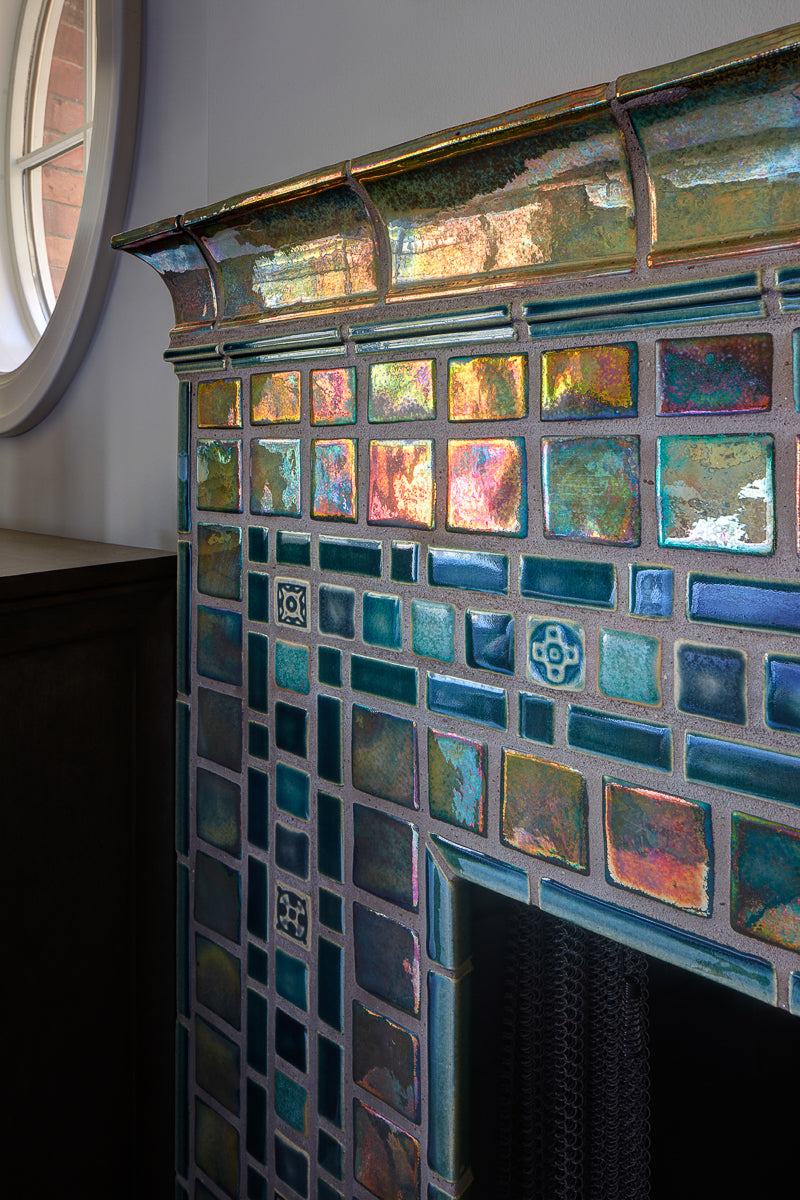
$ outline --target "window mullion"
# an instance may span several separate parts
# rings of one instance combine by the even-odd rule
[[[19,157],[15,160],[14,165],[19,171],[42,165],[61,154],[83,144],[87,139],[91,127],[88,123],[79,128],[46,145]]]

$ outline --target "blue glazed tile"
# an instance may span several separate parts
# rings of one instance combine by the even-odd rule
[[[234,771],[240,771],[242,755],[242,702],[237,698],[200,687],[197,694],[197,754]]]
[[[229,684],[240,685],[242,681],[241,663],[242,651],[242,618],[240,613],[216,609],[198,604],[197,613],[197,669],[199,674]]]
[[[418,672],[416,668],[399,663],[353,654],[350,661],[350,680],[352,689],[389,700],[411,705],[417,705]]]
[[[179,692],[189,695],[191,688],[191,547],[187,542],[178,542],[178,562],[176,632],[177,639],[176,652],[176,683]]]
[[[399,597],[366,592],[363,598],[362,636],[365,643],[390,649],[400,649],[402,644],[401,603]]]
[[[189,851],[190,773],[189,769],[191,724],[191,710],[188,704],[176,701],[176,723],[175,727],[176,749],[175,814],[175,849],[179,854],[188,855]]]
[[[308,968],[306,963],[276,947],[274,953],[274,964],[275,986],[278,995],[303,1011],[308,1012]]]
[[[503,594],[507,594],[509,585],[509,563],[507,555],[492,553],[430,548],[427,557],[428,582],[430,586]]]
[[[343,1052],[341,1047],[323,1035],[318,1033],[317,1050],[317,1105],[319,1115],[341,1129],[343,1121]]]
[[[309,838],[307,834],[289,828],[277,822],[275,829],[275,858],[276,864],[280,869],[303,879],[307,879],[309,870]]]
[[[266,1163],[267,1098],[265,1089],[249,1077],[246,1082],[246,1152],[262,1165]],[[247,1166],[247,1200],[266,1200],[266,1180],[254,1168]]]
[[[276,767],[275,786],[275,798],[276,806],[282,811],[302,819],[307,819],[309,814],[310,777],[307,772],[302,771],[283,763],[278,763]]]
[[[177,863],[176,877],[176,987],[176,1005],[178,1013],[188,1018],[190,1014],[190,958],[189,935],[190,885],[189,869],[181,863]]]
[[[800,659],[768,653],[765,657],[765,684],[764,703],[766,724],[771,728],[793,733],[800,733]]]
[[[321,645],[318,648],[318,679],[320,684],[340,688],[342,684],[342,652],[338,648]]]
[[[344,915],[342,898],[334,893],[324,888],[319,888],[319,915],[320,923],[332,930],[341,934],[344,932]]]
[[[576,706],[569,706],[567,720],[567,742],[572,748],[622,761],[631,762],[657,770],[669,772],[672,768],[672,736],[670,727],[648,723]]]
[[[342,783],[342,703],[338,698],[323,695],[317,695],[317,774],[324,780],[338,784]]]
[[[318,602],[318,615],[319,629],[321,633],[351,639],[355,638],[355,593],[352,589],[323,584],[319,587]]]
[[[217,1030],[201,1017],[196,1016],[194,1031],[195,1065],[195,1077],[198,1085],[233,1114],[238,1115],[240,1108],[240,1051],[238,1045]]]
[[[190,491],[189,468],[190,434],[190,404],[191,384],[180,382],[178,408],[177,501],[177,528],[180,533],[188,532],[190,528]]]
[[[522,555],[520,561],[520,593],[526,597],[560,603],[614,610],[617,603],[616,569],[613,563],[599,563],[570,559]]]
[[[410,808],[418,808],[418,795],[416,725],[412,721],[353,704],[351,755],[353,786],[359,790]]]
[[[269,961],[267,953],[253,943],[248,943],[247,954],[247,974],[249,978],[267,987],[269,982]]]
[[[427,682],[427,706],[430,711],[502,729],[507,728],[507,698],[505,690],[467,680],[428,673]]]
[[[265,760],[269,760],[269,731],[267,727],[257,722],[251,721],[248,724],[248,752],[251,757],[259,758]]]
[[[266,624],[269,620],[269,600],[270,580],[268,575],[256,572],[248,572],[247,579],[247,589],[248,619]]]
[[[661,704],[661,642],[658,638],[612,629],[599,629],[598,634],[598,689],[602,695],[628,702],[657,706]]]
[[[248,859],[247,929],[249,934],[263,941],[267,941],[268,919],[268,903],[267,892],[268,882],[267,867],[265,863],[251,855]]]
[[[195,939],[196,993],[198,1002],[236,1029],[241,1027],[240,997],[241,989],[241,966],[238,958],[213,941],[198,934]]]
[[[344,1179],[344,1147],[322,1128],[318,1133],[318,1141],[317,1160],[320,1167],[339,1180]]]
[[[277,1177],[290,1187],[305,1200],[309,1194],[309,1162],[307,1154],[293,1145],[276,1133],[274,1139],[274,1164]]]
[[[202,1171],[228,1196],[235,1200],[239,1193],[239,1137],[235,1128],[215,1111],[198,1098],[195,1103],[195,1161]]]
[[[308,1031],[302,1023],[281,1009],[276,1007],[275,1014],[274,1037],[275,1052],[282,1058],[300,1071],[305,1073],[307,1069],[308,1051]]]
[[[251,767],[248,771],[248,839],[257,848],[267,851],[269,847],[269,777],[263,772]]]
[[[681,711],[717,720],[743,725],[747,724],[746,703],[746,656],[744,652],[729,648],[678,641],[675,645],[675,677],[676,707]]]
[[[313,919],[310,897],[296,890],[294,886],[288,887],[278,880],[275,886],[275,928],[294,943],[307,949],[310,947]]]
[[[526,693],[519,693],[519,736],[528,740],[549,745],[554,744],[554,727],[555,713],[554,702],[538,695]]]
[[[636,616],[659,619],[670,619],[673,613],[673,569],[664,567],[631,564],[629,570],[629,613]]]
[[[353,807],[353,881],[357,887],[411,911],[417,911],[419,898],[418,833],[416,826],[356,803]]]
[[[306,1089],[276,1068],[273,1079],[273,1096],[274,1110],[277,1117],[298,1133],[307,1136],[308,1132],[308,1093]]]
[[[318,546],[319,566],[322,571],[329,571],[346,574],[379,578],[382,572],[382,544],[376,540],[339,538],[320,536]]]
[[[180,1175],[187,1176],[189,1171],[189,1110],[188,1106],[189,1088],[189,1055],[190,1051],[189,1032],[183,1024],[177,1022],[175,1031],[176,1037],[175,1070],[175,1160],[176,1170]]]
[[[391,541],[390,577],[394,582],[410,584],[418,583],[419,576],[419,544],[414,542]]]
[[[274,729],[275,741],[277,748],[306,759],[308,751],[308,714],[306,710],[277,700],[275,706]]]
[[[460,879],[525,903],[529,902],[529,881],[525,871],[489,856],[458,846],[436,835],[432,835],[432,841],[447,863],[449,867]]]
[[[269,561],[269,531],[265,528],[258,526],[249,526],[248,531],[248,557],[251,562],[266,565]]]
[[[776,981],[774,967],[764,960],[718,944],[705,938],[639,915],[622,908],[583,894],[549,879],[542,879],[539,888],[539,905],[546,912],[669,963],[726,985],[769,1004],[776,1004]]]
[[[384,1101],[395,1110],[417,1124],[420,1120],[420,1066],[419,1039],[407,1029],[354,1000],[353,1006],[352,1064],[354,1082],[370,1094]]]
[[[241,907],[241,882],[239,872],[198,850],[195,867],[195,894],[194,911],[195,919],[201,924],[234,942],[239,942]]]
[[[690,620],[712,624],[729,625],[795,634],[800,634],[800,584],[762,579],[745,579],[696,573],[690,573],[688,578],[687,599],[687,614]]]
[[[344,958],[341,947],[321,936],[318,940],[317,1003],[317,1013],[320,1020],[341,1033],[343,1026]]]
[[[685,772],[687,780],[733,790],[765,799],[800,806],[800,758],[761,747],[709,737],[690,732],[686,733]]]
[[[247,684],[247,701],[250,708],[261,713],[266,713],[268,709],[268,653],[269,643],[266,635],[249,632],[247,641],[248,651]]]
[[[734,812],[732,818],[731,877],[731,923],[734,929],[748,936],[789,950],[800,951],[800,829],[794,828]]]
[[[470,1032],[470,995],[471,979],[468,974],[456,980],[434,971],[428,971],[428,1096],[428,1160],[432,1169],[443,1178],[455,1183],[467,1169],[469,1158],[469,1108]]]
[[[420,952],[417,934],[402,924],[355,902],[353,906],[353,938],[356,982],[361,987],[400,1010],[417,1016],[420,1010]]]
[[[197,835],[202,840],[236,857],[241,855],[241,800],[239,784],[215,774],[203,768],[198,768],[196,777],[197,789],[196,812]]]
[[[317,795],[317,850],[318,868],[321,874],[338,882],[343,882],[343,824],[342,803],[339,798],[320,791]]]
[[[311,567],[311,534],[293,531],[277,530],[276,535],[276,563],[284,565],[304,566]]]
[[[275,639],[275,682],[277,687],[304,695],[308,694],[310,690],[310,652],[307,646]]]
[[[575,623],[531,616],[527,620],[527,672],[530,679],[537,684],[562,690],[581,690],[585,683],[585,640],[583,628]]]
[[[488,670],[506,674],[514,674],[514,639],[515,623],[511,614],[482,612],[468,609],[465,615],[465,654],[467,663],[471,668]]]
[[[411,647],[414,654],[447,662],[454,662],[455,611],[452,605],[412,599],[411,614]]]
[[[471,952],[471,891],[460,878],[449,879],[431,853],[430,849],[426,849],[426,902],[427,946],[428,956],[435,962],[449,970],[456,970],[465,963]]]
[[[197,589],[202,594],[230,600],[241,600],[242,560],[242,548],[241,531],[238,527],[204,524],[197,525]]]

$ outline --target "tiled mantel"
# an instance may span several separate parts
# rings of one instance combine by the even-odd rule
[[[470,1181],[461,1059],[470,982],[468,882],[504,894],[800,1015],[800,583],[798,569],[800,25],[404,145],[119,236],[114,243],[156,267],[172,293],[176,319],[167,356],[181,379],[178,520],[181,567],[177,835],[179,903],[178,1195],[401,1198],[462,1196]]]

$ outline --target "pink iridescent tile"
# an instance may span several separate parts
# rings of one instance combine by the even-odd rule
[[[527,491],[525,443],[523,438],[475,440],[453,440],[448,442],[448,476],[447,529],[475,533],[491,533],[520,537],[527,534]]]
[[[433,470],[433,442],[428,440],[416,441],[370,441],[368,521],[372,523],[406,527],[433,528],[434,516],[435,488]]]
[[[312,442],[312,518],[357,521],[357,441],[353,439],[317,440]]]
[[[311,425],[339,425],[354,424],[356,417],[356,374],[354,368],[333,368],[327,369],[313,370],[310,374],[311,404]]]
[[[251,419],[254,424],[293,423],[300,421],[300,373],[295,371],[286,371],[253,376],[251,380]]]

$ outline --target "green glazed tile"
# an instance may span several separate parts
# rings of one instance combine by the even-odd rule
[[[197,605],[197,669],[199,674],[229,684],[240,685],[242,681],[241,663],[242,651],[242,618],[240,613]]]
[[[427,946],[428,955],[433,961],[450,970],[455,971],[464,964],[470,955],[472,946],[471,889],[459,878],[450,879],[428,848],[426,852],[426,902]]]
[[[195,1071],[197,1084],[235,1115],[239,1115],[240,1103],[239,1079],[240,1075],[240,1048],[198,1015],[195,1020],[194,1038],[195,1056]]]
[[[242,387],[240,379],[216,379],[198,382],[196,395],[197,423],[199,428],[242,428]]]
[[[235,1200],[239,1193],[239,1136],[234,1126],[198,1098],[195,1103],[195,1161],[202,1171],[228,1196]]]
[[[251,720],[248,724],[248,752],[251,757],[259,758],[265,760],[269,760],[269,730],[266,726]]]
[[[321,779],[338,784],[342,783],[342,703],[338,698],[317,694],[317,772]]]
[[[276,563],[284,565],[311,566],[311,535],[307,533],[281,530],[276,531]]]
[[[268,1000],[253,988],[248,988],[246,996],[246,1053],[247,1065],[265,1077],[267,1073],[268,1061]]]
[[[178,542],[178,549],[176,636],[176,685],[179,692],[189,696],[191,689],[191,546],[185,542]]]
[[[732,817],[731,912],[731,922],[735,930],[764,942],[796,951],[800,950],[800,830],[735,812]]]
[[[338,882],[343,882],[343,826],[342,803],[339,798],[320,791],[317,795],[317,845],[318,867],[321,874]]]
[[[242,700],[199,686],[197,693],[197,754],[234,771],[240,771],[242,757]]]
[[[318,1146],[317,1159],[319,1166],[339,1180],[344,1179],[344,1147],[322,1128],[318,1133]]]
[[[350,661],[350,677],[351,687],[355,690],[386,699],[412,705],[417,704],[418,670],[414,667],[353,654]]]
[[[305,962],[299,960],[277,947],[274,952],[274,963],[275,985],[278,995],[304,1011],[308,1011],[308,968]]]
[[[407,1029],[354,1001],[353,1006],[353,1078],[355,1083],[415,1123],[420,1122],[420,1064],[419,1039]]]
[[[363,598],[362,635],[365,643],[391,649],[400,649],[402,645],[401,604],[400,597],[366,592]]]
[[[248,529],[248,556],[250,561],[259,564],[267,564],[269,560],[269,531],[262,527],[251,525]]]
[[[197,508],[204,511],[233,512],[242,512],[241,476],[241,441],[234,442],[198,440],[196,450],[196,498]]]
[[[290,643],[275,639],[275,682],[277,687],[305,695],[309,694],[310,684],[309,650],[307,646],[295,643]]]
[[[274,1163],[276,1176],[306,1200],[308,1196],[309,1162],[307,1154],[276,1133],[274,1137]]]
[[[634,342],[617,344],[545,351],[542,356],[541,420],[564,420],[637,417],[638,348]]]
[[[357,887],[410,911],[417,911],[419,896],[418,861],[418,832],[417,827],[356,803],[353,807],[353,881]]]
[[[571,705],[567,715],[567,744],[575,749],[668,772],[672,771],[672,732],[670,727],[616,716],[612,714]]]
[[[247,684],[247,702],[249,707],[261,713],[266,713],[268,709],[268,652],[269,644],[268,639],[265,635],[249,632],[247,640],[248,647]]]
[[[276,440],[254,439],[250,441],[250,512],[256,514],[300,517],[301,513],[301,460],[299,440]]]
[[[319,1115],[329,1121],[334,1125],[341,1128],[343,1123],[343,1052],[341,1047],[320,1033],[317,1040],[317,1103]]]
[[[403,1012],[418,1016],[420,1009],[420,962],[419,939],[415,932],[399,922],[355,902],[353,906],[353,939],[356,982],[359,986]]]
[[[275,788],[275,798],[276,806],[282,811],[302,819],[308,819],[309,813],[310,779],[308,773],[280,762],[276,765]]]
[[[410,808],[418,808],[417,756],[416,727],[414,722],[354,704],[352,711],[352,739],[351,746],[352,780],[354,788]]]
[[[419,544],[414,542],[391,541],[391,555],[390,576],[393,581],[401,583],[413,584],[418,582],[419,574]]]
[[[273,1100],[276,1116],[297,1132],[307,1137],[309,1121],[308,1110],[309,1106],[308,1093],[306,1089],[276,1068],[274,1073],[273,1086]]]
[[[342,652],[338,648],[321,645],[318,648],[318,679],[320,684],[340,688],[342,684]]]
[[[356,1180],[375,1196],[396,1196],[409,1200],[419,1196],[420,1150],[419,1142],[399,1127],[357,1100],[353,1100],[354,1174]],[[392,1193],[387,1192],[387,1164],[391,1164],[388,1184]]]
[[[199,767],[196,775],[197,785],[196,816],[198,838],[236,857],[241,855],[241,801],[239,784]]]
[[[764,555],[773,553],[775,532],[773,465],[773,438],[767,434],[662,437],[657,439],[656,480],[660,546]]]
[[[235,1029],[241,1029],[241,965],[239,959],[225,949],[199,933],[195,939],[196,992],[198,1003],[209,1009]]]
[[[673,595],[674,589],[672,568],[634,564],[629,566],[629,613],[635,616],[659,619],[670,619],[673,614]]]
[[[772,337],[768,334],[749,333],[736,335],[660,340],[656,343],[656,410],[659,415],[720,414],[769,410],[771,402],[772,382]]]
[[[782,753],[763,747],[709,737],[689,731],[686,735],[685,756],[685,775],[688,780],[800,807],[800,757]]]
[[[598,634],[598,690],[605,696],[629,702],[657,706],[661,704],[661,639],[611,629],[599,629]]]
[[[501,817],[501,837],[504,843],[521,851],[582,873],[588,873],[588,801],[586,781],[578,771],[557,763],[503,749]]]
[[[613,563],[598,563],[572,559],[558,559],[549,557],[522,555],[520,561],[520,594],[526,597],[560,603],[615,610],[617,602],[616,569]]]
[[[275,858],[276,864],[280,869],[303,879],[307,879],[309,872],[309,838],[307,834],[290,828],[278,822],[275,827]]]
[[[217,525],[197,524],[197,588],[200,593],[225,599],[241,600],[242,556],[242,541],[240,528]]]
[[[239,942],[241,909],[241,882],[239,872],[229,867],[201,851],[197,851],[195,868],[194,913],[196,921],[234,942]]]
[[[270,581],[269,576],[263,573],[248,572],[247,579],[247,590],[248,616],[249,620],[264,623],[269,622],[269,603]]]
[[[274,728],[275,740],[277,748],[288,752],[303,758],[307,758],[308,748],[308,714],[306,710],[277,700],[275,705],[274,722]]]
[[[542,476],[544,531],[546,537],[572,539],[636,547],[640,541],[639,458],[639,439],[635,435],[591,438],[542,437]]]
[[[189,933],[190,907],[190,879],[188,867],[179,862],[176,871],[176,907],[175,940],[176,964],[175,972],[176,994],[176,1005],[178,1013],[188,1018],[191,1012],[190,999],[190,956]]]
[[[766,724],[771,728],[796,734],[800,732],[800,659],[776,654],[766,654],[765,659],[765,684],[764,703]]]
[[[389,363],[374,363],[370,365],[369,380],[368,418],[371,423],[426,420],[435,417],[436,407],[435,364],[432,360]]]
[[[341,897],[324,888],[319,888],[319,918],[322,925],[340,934],[344,932],[344,921],[343,902]]]
[[[411,647],[414,654],[447,662],[454,662],[455,610],[452,605],[412,599],[411,610]]]
[[[254,846],[265,851],[269,850],[269,830],[270,824],[269,801],[269,778],[267,774],[250,766],[248,773],[248,839]]]
[[[507,695],[505,690],[467,680],[430,673],[427,677],[427,706],[429,711],[503,729],[507,728]]]
[[[503,594],[508,594],[509,566],[508,556],[502,554],[432,548],[428,550],[427,561],[428,582],[430,586]]]
[[[524,870],[485,854],[470,850],[450,842],[437,835],[431,835],[432,842],[443,858],[452,872],[462,881],[474,884],[523,903],[530,903],[530,891],[528,875]]]
[[[265,1089],[249,1077],[246,1082],[246,1152],[261,1164],[266,1164],[267,1097]],[[266,1180],[251,1166],[247,1166],[247,1200],[266,1200]],[[263,1183],[263,1192],[260,1190]]]
[[[318,548],[320,570],[379,578],[382,571],[382,544],[377,541],[353,538],[349,539],[320,536]]]
[[[340,946],[326,938],[320,936],[318,940],[317,1001],[317,1013],[320,1019],[332,1028],[341,1032],[343,1027],[344,959],[343,952]]]
[[[676,707],[681,711],[720,721],[743,725],[747,723],[746,701],[747,657],[744,652],[726,647],[676,641],[674,650]]]
[[[344,638],[351,640],[355,637],[355,593],[353,589],[321,583],[318,594],[318,624],[321,633]]]
[[[485,836],[486,831],[487,761],[487,748],[485,744],[473,742],[464,738],[428,729],[428,788],[430,812],[434,818]]]
[[[519,736],[528,740],[550,745],[554,744],[554,702],[538,695],[521,692],[519,696]]]

